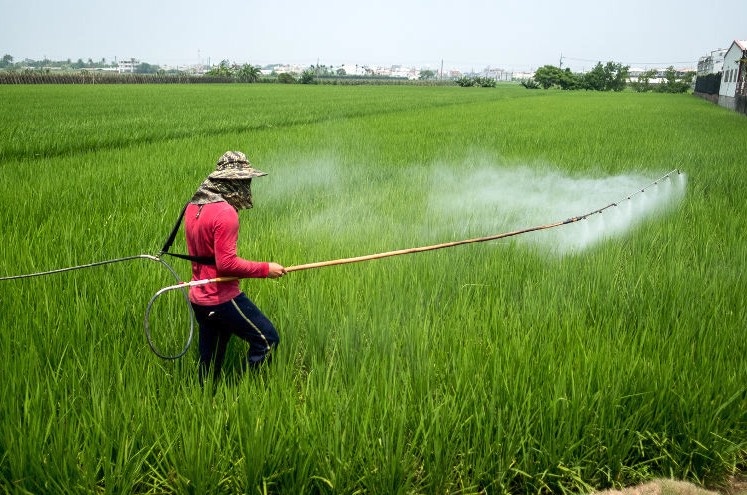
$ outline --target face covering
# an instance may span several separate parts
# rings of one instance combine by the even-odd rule
[[[251,178],[268,175],[253,167],[244,153],[237,151],[227,151],[219,158],[214,172],[209,175],[197,190],[189,203],[200,205],[224,201],[228,203],[237,210],[252,208]]]
[[[191,199],[190,203],[199,205],[224,201],[228,203],[237,210],[245,209],[249,209],[253,207],[251,188],[251,179],[218,179],[208,177],[199,187]]]

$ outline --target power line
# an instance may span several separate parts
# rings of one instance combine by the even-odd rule
[[[679,61],[657,62],[630,62],[626,62],[632,65],[662,65],[685,64],[693,64],[698,62],[696,61]],[[567,60],[571,60],[575,61],[582,62],[594,63],[601,62],[601,60],[596,60],[570,57],[563,55],[561,59]]]

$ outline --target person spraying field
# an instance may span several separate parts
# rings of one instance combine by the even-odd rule
[[[199,187],[190,200],[184,212],[186,242],[192,266],[192,280],[210,279],[220,277],[237,277],[233,281],[190,286],[189,297],[198,326],[199,368],[200,383],[204,383],[212,366],[213,378],[217,379],[221,370],[227,345],[233,334],[250,343],[244,369],[256,368],[270,360],[272,350],[279,344],[279,336],[273,324],[239,288],[239,278],[280,278],[287,272],[279,263],[250,261],[237,256],[237,243],[239,228],[238,210],[253,208],[251,186],[252,178],[268,175],[254,168],[243,152],[227,151],[218,160],[215,169]]]
[[[279,336],[273,324],[238,287],[240,278],[279,278],[288,273],[368,261],[502,239],[574,224],[581,224],[591,217],[601,217],[622,207],[624,218],[601,222],[587,237],[575,236],[580,240],[578,246],[585,246],[613,227],[624,229],[635,216],[640,216],[653,206],[661,205],[673,197],[682,197],[687,177],[677,168],[649,184],[616,201],[590,211],[558,221],[491,235],[359,256],[285,266],[272,262],[250,261],[237,256],[237,243],[239,226],[238,211],[252,207],[251,179],[268,175],[254,168],[243,153],[229,150],[218,161],[215,169],[199,187],[181,213],[165,244],[157,255],[141,254],[32,273],[2,276],[0,281],[19,280],[68,272],[141,259],[157,262],[169,271],[177,283],[160,289],[150,299],[145,309],[144,327],[146,339],[152,351],[160,358],[174,360],[184,356],[192,343],[195,319],[199,325],[199,374],[201,384],[206,379],[212,366],[213,378],[219,377],[228,342],[234,334],[250,343],[250,348],[245,361],[245,368],[256,368],[269,361],[272,350],[279,344]],[[160,351],[153,340],[150,319],[155,303],[166,294],[182,294],[189,313],[189,334],[180,352],[173,354]],[[190,260],[192,264],[191,281],[182,281],[176,271],[163,259],[164,255]],[[189,255],[168,252],[184,219]],[[660,197],[642,201],[637,207],[632,203],[652,193]],[[169,318],[168,322],[173,325],[175,319]]]

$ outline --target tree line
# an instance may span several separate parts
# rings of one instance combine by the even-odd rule
[[[304,84],[314,84],[345,79],[391,81],[401,81],[406,79],[401,77],[383,76],[376,76],[372,70],[367,72],[367,75],[359,75],[349,76],[343,68],[335,68],[317,64],[309,67],[300,74],[294,74],[283,72],[271,75],[277,82],[287,84],[297,83]],[[206,72],[205,75],[233,78],[241,82],[258,82],[262,76],[260,67],[249,64],[230,64],[227,60],[223,60],[219,65]],[[437,73],[432,70],[419,70],[418,81],[431,82],[437,80]]]
[[[544,89],[557,88],[565,90],[620,91],[628,87],[637,92],[685,93],[692,87],[693,73],[680,73],[671,66],[661,73],[655,69],[648,70],[631,79],[629,66],[611,61],[603,64],[599,61],[590,72],[574,73],[568,68],[545,65],[536,70],[533,77],[520,83],[528,89]],[[204,82],[242,82],[246,83],[269,82],[311,84],[337,82],[348,79],[344,69],[335,69],[322,65],[312,66],[299,75],[283,73],[263,77],[261,67],[248,64],[240,65],[224,60],[199,77],[205,77]],[[11,55],[7,54],[0,59],[1,83],[23,83],[32,78],[34,82],[54,82],[52,76],[53,69],[85,72],[116,68],[118,63],[102,60],[53,61],[46,58],[40,61],[26,60],[16,63]],[[167,78],[167,82],[177,81],[185,75],[177,70],[164,70],[156,64],[140,63],[133,67],[133,73],[139,75],[166,76],[174,75],[179,78]],[[496,87],[496,81],[491,78],[476,76],[462,76],[452,82],[463,87]],[[419,74],[419,82],[433,82],[436,78],[436,72],[425,70]],[[91,76],[91,82],[118,82],[113,73],[111,77],[104,80],[99,76]],[[74,82],[87,83],[87,77],[73,77]],[[142,80],[137,78],[136,82],[161,82],[160,77],[158,81],[150,79]],[[20,70],[21,74],[8,75],[7,71],[16,72]],[[399,78],[384,78],[395,83]],[[45,74],[49,77],[36,77]]]
[[[45,58],[41,60],[36,60],[26,59],[16,62],[12,55],[6,54],[0,60],[0,70],[11,71],[20,71],[52,72],[52,70],[67,71],[83,71],[108,70],[117,69],[119,64],[116,62],[109,62],[104,58],[96,62],[90,58],[85,61],[80,58],[74,62],[70,59],[64,60],[52,60]],[[176,71],[165,71],[159,66],[143,62],[133,66],[133,73],[138,74],[157,74],[176,73]]]
[[[619,63],[610,61],[605,64],[598,62],[591,71],[584,73],[574,73],[568,68],[564,69],[551,65],[545,65],[536,70],[534,76],[521,84],[530,89],[544,89],[557,88],[565,90],[621,91],[628,87],[637,92],[647,92],[682,93],[686,92],[691,88],[693,77],[692,72],[680,73],[670,66],[661,74],[655,69],[645,71],[632,80],[630,76],[630,67]]]

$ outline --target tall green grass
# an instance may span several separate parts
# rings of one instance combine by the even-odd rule
[[[591,178],[634,173],[655,178],[675,167],[688,173],[687,195],[677,207],[593,248],[557,257],[539,243],[516,239],[290,274],[279,281],[247,280],[241,286],[278,327],[282,341],[268,372],[241,378],[236,371],[246,345],[234,340],[216,393],[197,384],[195,348],[179,361],[162,361],[150,352],[143,334],[144,307],[156,289],[174,283],[166,270],[146,260],[0,284],[0,488],[7,493],[472,493],[589,491],[667,475],[715,485],[745,466],[747,420],[744,270],[747,265],[744,220],[745,118],[689,96],[534,92],[511,86],[490,90],[454,88],[227,86],[0,87],[0,187],[0,277],[158,251],[183,205],[225,149],[240,149],[270,175],[254,181],[255,209],[241,213],[240,255],[290,265],[459,239],[476,226],[441,214],[432,206],[445,186],[468,197],[469,177],[486,168],[526,167]],[[156,342],[167,344],[167,328],[183,338],[185,329],[177,306],[178,326],[155,317]],[[190,275],[187,262],[172,262],[184,279]]]

